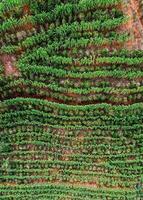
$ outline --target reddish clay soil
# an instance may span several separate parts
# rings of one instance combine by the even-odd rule
[[[124,47],[125,48],[127,48],[131,50],[143,50],[143,26],[142,21],[141,6],[139,2],[139,0],[123,0],[124,3],[121,6],[121,8],[125,14],[126,15],[129,17],[128,23],[124,24],[121,29],[124,30],[129,30],[132,36],[132,39],[125,44]]]
[[[0,55],[0,60],[4,67],[4,72],[5,76],[13,75],[14,76],[18,76],[20,75],[18,71],[18,70],[15,65],[16,59],[17,58],[13,55],[3,54],[4,55]]]

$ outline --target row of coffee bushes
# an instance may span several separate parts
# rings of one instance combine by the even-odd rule
[[[117,189],[112,190],[108,191],[105,189],[100,189],[82,188],[78,187],[66,186],[64,184],[59,186],[60,185],[47,184],[49,185],[43,184],[43,186],[39,185],[30,186],[26,186],[24,185],[11,187],[11,186],[0,187],[3,193],[1,194],[5,194],[6,190],[10,192],[10,194],[5,197],[5,200],[9,200],[10,198],[14,196],[15,199],[18,200],[19,198],[28,200],[28,199],[32,200],[33,196],[35,200],[51,199],[55,200],[64,199],[72,199],[74,193],[74,199],[79,199],[79,200],[84,198],[93,199],[117,199],[118,196],[120,198],[118,199],[123,199],[127,198],[130,200],[136,198],[136,194],[133,192],[126,190],[121,191]],[[31,195],[32,193],[32,197]]]
[[[36,94],[38,98],[42,98],[46,99],[46,98],[50,97],[58,101],[58,100],[63,102],[64,103],[72,104],[76,102],[79,104],[91,104],[101,102],[101,103],[106,102],[108,102],[112,104],[126,104],[138,102],[142,102],[142,96],[143,86],[135,86],[134,88],[130,88],[131,86],[128,88],[124,89],[123,87],[119,88],[111,87],[96,87],[86,88],[66,87],[53,82],[48,84],[46,84],[42,82],[34,81],[36,80],[31,81],[32,80],[30,80],[21,79],[12,81],[7,84],[3,87],[4,90],[1,89],[1,99],[10,98],[11,98],[15,95],[19,96],[23,96],[24,91],[25,95],[29,96],[34,97]],[[89,85],[88,82],[85,86]],[[99,82],[99,84],[102,83],[103,82]]]

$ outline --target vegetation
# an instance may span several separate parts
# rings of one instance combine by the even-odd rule
[[[143,50],[126,50],[123,45],[132,37],[129,30],[124,30],[120,27],[127,23],[128,19],[120,9],[121,0],[36,0],[0,0],[0,139],[0,200],[74,200],[91,200],[106,199],[110,200],[121,199],[133,200],[138,197],[142,199],[143,164],[143,124]]]

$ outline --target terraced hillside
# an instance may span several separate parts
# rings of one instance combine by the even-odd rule
[[[139,39],[136,38],[136,24],[132,17],[131,10],[133,3],[129,6],[128,2],[120,0],[28,0],[0,0],[0,7],[0,200],[128,200],[143,199],[142,187],[143,177],[143,71],[143,53],[141,45],[142,35],[138,33]],[[141,15],[138,24],[143,22]],[[131,9],[127,14],[125,8]]]

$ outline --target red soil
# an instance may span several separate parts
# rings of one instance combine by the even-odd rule
[[[128,23],[127,23],[122,26],[122,30],[129,30],[132,36],[133,36],[132,39],[125,44],[124,47],[130,49],[138,49],[143,50],[143,27],[141,18],[140,5],[139,0],[124,0],[124,2],[121,6],[121,8],[125,14],[126,15],[130,18],[129,19]]]
[[[15,65],[16,59],[15,55],[14,55],[2,54],[4,55],[0,55],[0,60],[2,63],[4,67],[4,70],[5,76],[13,75],[14,76],[19,76],[20,74],[18,70]]]

